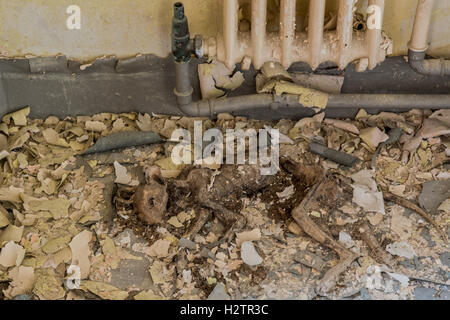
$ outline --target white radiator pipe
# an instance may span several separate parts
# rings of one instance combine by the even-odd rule
[[[295,36],[296,22],[296,0],[281,0],[280,7],[281,5],[280,14],[280,35],[282,44],[281,45],[281,63],[286,70],[292,64],[293,60],[292,54],[293,48],[293,44]]]
[[[419,0],[414,23],[411,40],[409,45],[410,49],[416,52],[425,52],[428,48],[428,36],[431,19],[432,12],[434,4],[434,0]]]
[[[225,51],[225,64],[230,68],[235,65],[235,55],[237,47],[238,37],[238,17],[239,5],[238,0],[224,0],[223,17],[224,21],[223,23],[223,27]]]
[[[316,0],[310,2],[309,21],[308,31],[310,59],[310,65],[312,69],[316,69],[322,61],[321,57],[323,41],[324,23],[325,10],[326,4],[326,0]]]
[[[253,64],[256,69],[260,69],[265,61],[264,54],[266,49],[265,45],[266,35],[267,13],[267,0],[252,0],[252,15],[251,30],[253,53]]]
[[[338,65],[342,70],[350,62],[348,58],[350,52],[352,48],[351,46],[353,37],[353,11],[355,0],[340,0],[339,5],[337,27],[337,32],[338,44],[339,56]]]
[[[373,69],[377,66],[379,59],[379,48],[381,44],[382,40],[382,27],[384,15],[385,1],[383,0],[369,0],[369,8],[371,8],[368,24],[367,38],[368,44],[368,57],[369,63],[368,67],[371,71]]]

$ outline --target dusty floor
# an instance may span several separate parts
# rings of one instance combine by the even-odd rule
[[[186,178],[193,166],[176,166],[169,160],[172,143],[166,142],[98,154],[80,155],[102,137],[125,131],[153,131],[168,139],[175,128],[192,129],[194,119],[130,114],[99,114],[94,117],[27,119],[28,109],[3,118],[0,130],[0,299],[327,299],[450,299],[450,253],[448,244],[450,213],[449,186],[450,112],[413,111],[403,114],[384,113],[370,117],[362,110],[354,121],[324,119],[323,114],[297,122],[286,120],[271,123],[219,115],[217,122],[203,119],[203,127],[220,129],[277,128],[283,134],[280,146],[280,170],[267,186],[247,195],[237,194],[223,199],[222,204],[235,214],[245,217],[245,224],[227,224],[218,212],[204,206],[192,192],[177,187],[175,181]],[[335,286],[325,293],[317,288],[326,273],[339,262],[339,256],[329,248],[317,242],[297,225],[291,214],[325,172],[349,182],[341,188],[331,186],[330,196],[318,196],[318,207],[307,213],[321,228],[358,257],[341,273]],[[166,213],[161,223],[149,227],[138,218],[133,200],[137,185],[146,183],[145,171],[151,164],[161,167],[169,196]],[[309,151],[311,139],[361,159],[359,163],[348,169]],[[386,199],[387,192],[421,206],[436,223],[441,232],[421,215],[403,203]],[[376,239],[380,250],[370,249],[360,227],[365,221]],[[71,264],[79,267],[82,286],[73,288]],[[391,143],[380,144],[398,128],[402,129],[402,136]],[[210,170],[212,178],[220,174],[226,167],[217,165]],[[189,233],[199,220],[205,218],[205,223],[199,232]],[[376,148],[379,152],[373,171],[370,164]],[[300,168],[296,175],[286,168],[293,164]],[[388,267],[383,258],[393,261]]]

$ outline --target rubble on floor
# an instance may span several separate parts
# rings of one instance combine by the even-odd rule
[[[434,112],[415,110],[401,114],[383,112],[372,116],[361,110],[355,120],[343,119],[325,119],[323,113],[302,120],[258,121],[221,113],[216,120],[128,113],[120,114],[103,113],[89,117],[29,119],[30,107],[2,117],[0,129],[0,299],[118,299],[213,299],[449,299],[450,274],[448,237],[450,217],[448,197],[450,141],[448,130],[449,116],[447,111]],[[275,175],[264,178],[247,166],[211,164],[204,167],[172,163],[170,156],[174,143],[168,140],[175,129],[183,128],[193,132],[194,120],[202,120],[205,129],[248,129],[277,128],[284,138],[280,142],[280,171]],[[311,142],[352,157],[348,167],[310,151]],[[234,81],[229,72],[226,81]],[[112,138],[122,134],[125,140]],[[134,138],[143,133],[140,142]]]

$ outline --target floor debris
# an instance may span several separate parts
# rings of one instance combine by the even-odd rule
[[[218,115],[216,120],[129,113],[42,119],[29,119],[30,107],[3,116],[0,128],[0,299],[53,299],[57,300],[102,299],[122,300],[207,299],[449,299],[450,269],[448,239],[450,216],[448,194],[450,141],[448,135],[448,111],[368,114],[362,109],[355,119],[327,119],[323,112],[302,120],[258,121],[226,114]],[[279,141],[280,169],[274,176],[263,176],[256,165],[175,165],[170,157],[174,143],[169,141],[173,131],[180,128],[193,132],[195,120],[202,120],[206,129],[217,128],[225,134],[227,129],[246,129],[277,128],[285,137]],[[282,92],[297,88],[289,75],[268,64],[263,70],[265,78],[274,81],[264,89]],[[228,71],[223,78],[217,73],[213,87],[225,93],[239,83],[240,74]],[[303,98],[319,106],[324,97],[302,89]],[[79,267],[79,289],[70,289],[67,284]],[[313,151],[312,143],[319,145],[323,152]],[[330,149],[338,156],[329,156]]]

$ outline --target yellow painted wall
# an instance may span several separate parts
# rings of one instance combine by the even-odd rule
[[[99,56],[112,55],[123,57],[133,56],[139,53],[151,53],[164,57],[170,52],[170,41],[172,6],[176,0],[0,0],[0,55],[11,57],[30,54],[39,55],[49,55],[64,54],[71,58],[87,61]],[[410,36],[417,0],[386,0],[386,12],[384,22],[384,28],[394,41],[394,55],[405,54]],[[200,33],[206,36],[213,36],[221,30],[221,0],[184,0],[192,34]],[[433,16],[433,22],[430,37],[431,44],[430,53],[450,58],[450,0],[437,0]],[[67,15],[66,8],[73,4],[81,7],[81,30],[67,30],[66,25]],[[308,0],[298,0],[301,11],[306,11]],[[328,0],[327,8],[331,10],[336,8],[337,0]],[[360,6],[364,7],[366,0],[359,0]],[[280,0],[269,0],[275,2]]]

